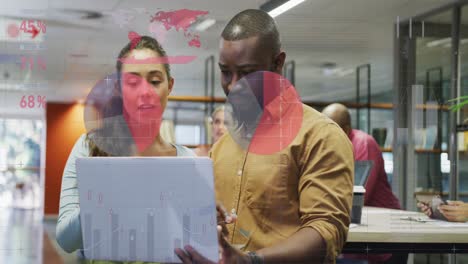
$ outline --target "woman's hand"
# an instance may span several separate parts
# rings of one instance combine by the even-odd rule
[[[417,205],[421,210],[421,211],[429,217],[432,217],[432,213],[433,213],[431,208],[428,203],[423,202],[419,201],[417,204]]]
[[[461,201],[447,201],[447,205],[439,205],[438,210],[446,217],[448,221],[455,222],[464,222],[468,221],[468,204]]]

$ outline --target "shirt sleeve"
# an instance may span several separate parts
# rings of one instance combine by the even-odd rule
[[[308,147],[303,155],[302,166],[303,167],[298,186],[301,220],[301,228],[312,228],[320,234],[326,244],[326,253],[324,263],[333,263],[344,245],[346,241],[350,219],[350,213],[352,201],[354,162],[352,146],[349,140],[342,130],[337,125],[326,123],[319,131],[316,135],[312,135],[307,139],[305,143]]]
[[[59,215],[56,228],[56,238],[58,243],[64,251],[70,253],[78,249],[83,248],[80,218],[79,196],[78,192],[77,183],[76,168],[75,163],[77,158],[85,157],[89,157],[89,151],[85,143],[85,135],[82,135],[75,144],[69,156],[63,173],[60,200]]]

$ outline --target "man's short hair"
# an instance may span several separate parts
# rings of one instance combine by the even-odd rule
[[[233,41],[240,40],[255,36],[259,36],[261,46],[272,45],[273,50],[275,55],[279,53],[281,49],[281,44],[280,37],[275,20],[267,13],[263,11],[255,9],[247,9],[237,14],[228,22],[221,35],[226,41]]]

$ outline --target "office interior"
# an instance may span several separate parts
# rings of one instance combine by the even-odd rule
[[[3,0],[0,12],[0,61],[0,212],[0,263],[79,263],[77,256],[63,251],[54,241],[63,169],[73,144],[86,130],[84,122],[85,99],[94,86],[115,71],[115,61],[119,51],[128,41],[128,32],[133,31],[143,35],[159,34],[168,55],[197,56],[191,63],[171,65],[175,83],[165,113],[161,133],[167,141],[194,148],[212,143],[210,115],[215,108],[225,103],[225,96],[221,87],[218,57],[219,36],[228,19],[241,10],[260,7],[266,0],[140,1],[107,0],[61,1],[47,0],[9,1]],[[304,103],[320,111],[330,103],[341,102],[350,109],[353,127],[372,135],[380,145],[389,182],[404,210],[417,211],[416,197],[439,195],[446,199],[468,201],[468,106],[451,111],[452,99],[468,94],[468,1],[426,0],[306,0],[275,18],[287,56],[283,75],[293,84]],[[188,29],[199,36],[200,46],[191,45],[182,30],[157,28],[149,22],[156,12],[181,9],[209,11]],[[463,254],[421,254],[409,254],[408,263],[467,263],[468,256]],[[39,32],[33,39],[28,31],[22,32],[21,23],[35,22]]]

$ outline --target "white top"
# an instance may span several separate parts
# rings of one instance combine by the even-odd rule
[[[57,243],[67,252],[70,253],[78,249],[82,249],[83,247],[81,228],[80,217],[79,197],[78,193],[76,169],[75,162],[77,158],[89,157],[89,148],[85,140],[86,135],[84,134],[76,142],[70,154],[63,172],[60,201],[59,215],[56,230]],[[176,148],[177,156],[195,156],[193,151],[183,146],[176,145],[172,145]]]

